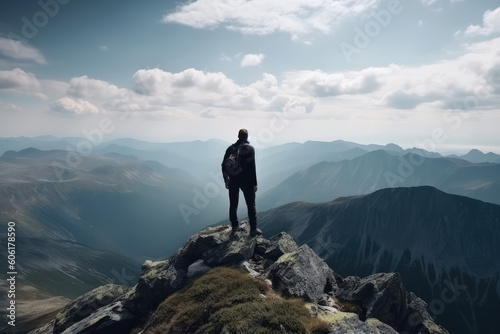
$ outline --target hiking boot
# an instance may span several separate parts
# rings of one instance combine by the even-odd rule
[[[262,235],[262,231],[261,230],[256,228],[257,227],[251,227],[250,232],[250,236],[252,236],[253,237]]]
[[[241,231],[241,228],[238,226],[232,226],[230,236],[232,237],[237,235],[238,234],[236,233]]]

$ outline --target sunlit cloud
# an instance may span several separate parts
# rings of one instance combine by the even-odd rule
[[[221,26],[229,30],[234,30],[246,34],[265,35],[277,32],[283,32],[295,37],[313,32],[328,34],[342,23],[375,8],[379,4],[379,0],[300,0],[288,1],[285,6],[282,1],[274,0],[255,0],[251,1],[241,0],[226,1],[222,0],[198,0],[180,6],[174,11],[163,16],[163,23],[176,23],[198,28],[213,28]]]
[[[486,36],[500,33],[500,6],[494,10],[489,10],[484,13],[483,18],[483,25],[472,25],[468,26],[464,32],[464,36]]]
[[[243,67],[247,67],[256,66],[260,65],[263,61],[265,57],[265,55],[261,53],[257,54],[248,54],[244,55],[241,61],[240,65]]]
[[[46,64],[47,62],[43,55],[41,51],[34,47],[24,42],[8,38],[0,37],[0,53],[8,57],[13,59],[24,60],[28,60],[33,61],[39,64]]]

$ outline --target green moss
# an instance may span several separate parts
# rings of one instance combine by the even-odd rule
[[[172,295],[161,304],[150,318],[145,329],[145,333],[239,333],[258,333],[262,334],[279,332],[283,329],[290,333],[328,333],[329,324],[311,316],[301,300],[295,299],[284,299],[274,294],[263,281],[251,277],[245,272],[235,269],[218,267],[214,269],[197,279],[180,291]]]
[[[286,253],[281,256],[281,258],[280,256],[276,262],[277,263],[281,263],[294,260],[297,256],[298,252],[296,251],[291,253]]]
[[[333,313],[330,315],[328,317],[327,321],[337,326],[344,327],[348,328],[349,327],[346,322],[346,319],[354,317],[358,316],[357,315],[353,313],[343,312],[336,312],[338,313]]]

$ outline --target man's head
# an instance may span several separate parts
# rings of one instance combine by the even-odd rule
[[[248,130],[244,129],[240,129],[238,135],[238,139],[243,140],[247,140],[248,138]]]

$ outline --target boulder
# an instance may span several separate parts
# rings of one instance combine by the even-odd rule
[[[360,318],[363,320],[367,318],[375,318],[389,325],[399,332],[412,333],[449,333],[441,327],[435,324],[426,310],[426,304],[412,293],[406,291],[399,273],[379,273],[363,278],[349,276],[339,284],[339,289],[336,294],[336,298],[342,302],[346,301],[360,306],[361,311]]]
[[[335,278],[333,271],[309,246],[303,245],[294,252],[282,255],[274,264],[270,266],[268,276],[276,289],[281,291],[288,295],[301,297],[308,301],[317,302],[325,293],[329,293],[337,289]]]
[[[328,320],[332,325],[330,334],[344,334],[348,333],[357,334],[396,334],[398,333],[390,326],[376,319],[370,318],[365,321],[360,320],[358,316],[353,313],[339,312],[332,315]]]
[[[213,266],[223,265],[237,263],[242,261],[249,260],[253,256],[256,244],[256,239],[248,236],[244,236],[237,238],[232,238],[217,247],[210,249],[204,254],[204,260],[208,265]]]
[[[415,293],[410,292],[407,296],[408,306],[408,316],[406,320],[400,327],[400,331],[403,333],[410,333],[441,334],[446,334],[449,332],[443,328],[435,323],[431,316],[427,311],[427,304],[421,299],[414,294]]]
[[[273,260],[277,260],[280,257],[286,253],[290,253],[296,251],[298,248],[298,246],[291,236],[285,232],[280,232],[280,233],[270,238],[268,243],[267,248],[262,257]]]
[[[213,268],[205,264],[204,260],[200,259],[189,266],[187,272],[187,277],[190,278],[204,273]]]
[[[56,315],[53,331],[55,333],[60,333],[62,332],[72,325],[87,317],[98,309],[108,305],[129,292],[130,292],[131,287],[119,285],[109,284],[97,288],[79,297],[65,307]]]
[[[124,301],[116,301],[108,305],[102,307],[98,309],[89,316],[72,325],[64,331],[65,334],[69,333],[88,334],[124,333],[130,332],[130,329],[136,324],[136,315],[132,312],[124,307],[125,303]]]
[[[257,236],[256,241],[256,246],[254,254],[258,255],[262,257],[265,253],[270,244],[269,240],[268,240],[261,236]]]

